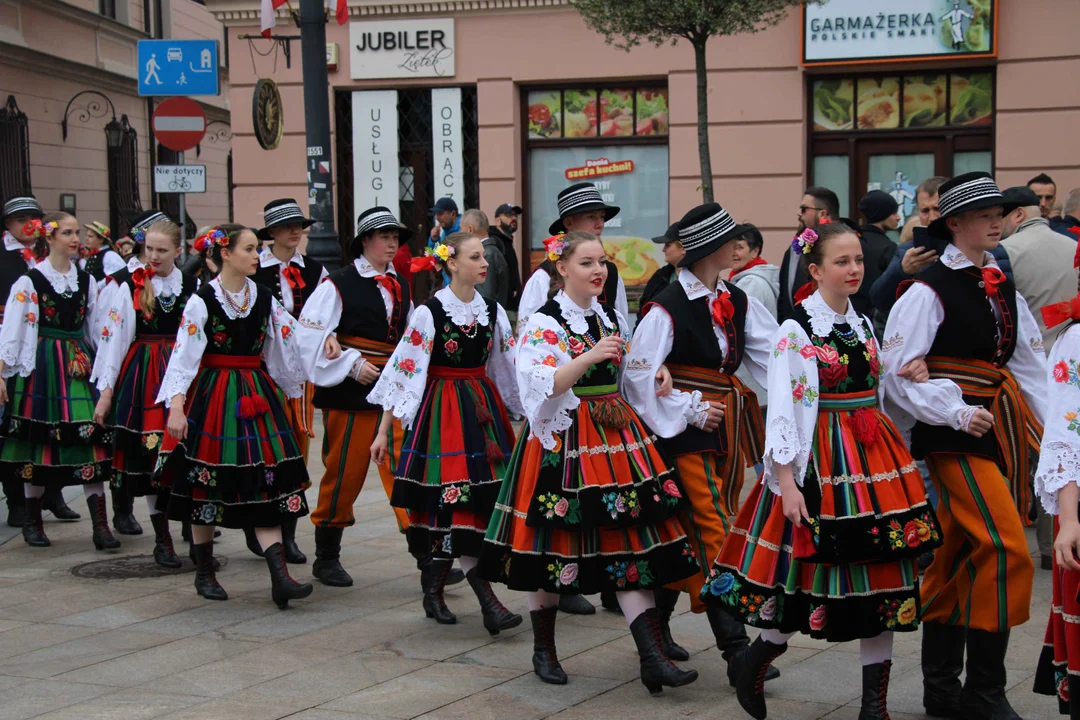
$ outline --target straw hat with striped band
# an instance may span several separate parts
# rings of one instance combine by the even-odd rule
[[[620,211],[620,207],[607,205],[603,200],[599,190],[591,183],[580,183],[571,186],[560,192],[557,199],[559,218],[549,226],[549,234],[554,235],[567,231],[562,220],[568,216],[600,210],[604,212],[606,221],[616,216]]]
[[[708,203],[696,207],[685,214],[678,224],[679,240],[687,253],[679,265],[681,267],[688,266],[710,255],[728,242],[741,236],[746,230],[745,226],[738,224],[718,203]]]
[[[361,241],[370,234],[377,230],[387,228],[397,230],[399,242],[403,244],[409,241],[413,235],[412,231],[400,223],[394,215],[387,207],[377,206],[364,211],[358,218],[356,232],[352,245],[353,253],[358,256],[362,253]]]
[[[34,218],[41,218],[44,214],[40,205],[34,196],[30,194],[26,194],[10,198],[4,205],[1,220],[5,220],[9,217],[23,215],[30,216]]]
[[[264,206],[264,220],[265,226],[256,232],[257,238],[261,240],[271,240],[269,230],[274,227],[294,224],[298,224],[303,228],[309,227],[316,222],[306,217],[295,199],[285,198],[272,201]]]
[[[972,172],[956,176],[942,185],[939,190],[938,205],[941,215],[929,225],[928,232],[935,237],[948,241],[952,241],[952,233],[947,226],[946,219],[966,212],[1004,205],[1004,197],[989,173],[983,172]]]
[[[98,221],[92,221],[92,222],[84,224],[84,228],[91,230],[107,240],[111,239],[110,229],[102,223]]]

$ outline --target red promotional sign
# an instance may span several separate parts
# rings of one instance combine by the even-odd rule
[[[572,181],[586,180],[602,176],[629,173],[634,171],[635,167],[633,160],[617,161],[610,161],[605,157],[586,160],[585,166],[569,168],[564,173],[567,180]]]
[[[179,96],[169,98],[161,102],[154,111],[152,118],[152,126],[157,140],[167,148],[179,152],[190,150],[200,143],[205,134],[207,123],[205,113],[199,104],[187,97]]]

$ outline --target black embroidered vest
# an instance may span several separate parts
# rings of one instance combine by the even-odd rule
[[[598,297],[598,301],[602,304],[609,304],[614,306],[617,297],[619,276],[617,266],[610,261],[605,260],[608,273],[602,293]],[[546,258],[537,268],[542,269],[552,278],[557,275],[555,263]]]
[[[323,266],[309,257],[304,256],[304,266],[294,265],[299,271],[304,284],[304,288],[292,289],[294,307],[291,313],[294,317],[299,317],[305,301],[310,298],[317,288],[322,274]],[[282,302],[281,279],[281,266],[277,264],[265,267],[261,265],[252,277],[254,281],[269,288],[275,298]]]
[[[86,257],[84,271],[86,272],[98,282],[102,281],[105,277],[105,272],[103,264],[104,256],[108,248],[102,248],[101,250]]]
[[[4,250],[0,255],[0,307],[6,303],[12,287],[19,278],[27,272],[28,266],[20,250]]]
[[[222,305],[218,300],[210,283],[206,283],[197,291],[207,307],[208,317],[203,329],[207,340],[206,354],[220,354],[236,356],[261,356],[270,322],[272,307],[272,297],[269,289],[264,286],[256,285],[256,296],[253,300],[254,306],[246,317],[230,319]]]
[[[485,366],[495,343],[495,326],[497,318],[497,303],[493,300],[485,300],[488,312],[488,325],[460,326],[454,323],[440,301],[433,297],[425,303],[433,316],[435,332],[431,358],[431,366],[462,368],[475,368]]]
[[[136,311],[136,338],[147,335],[175,335],[179,328],[183,313],[183,309],[191,295],[195,293],[198,283],[194,277],[181,272],[178,267],[172,272],[181,273],[182,284],[180,293],[172,299],[166,297],[163,303],[161,295],[156,300],[153,315],[149,320],[145,319],[142,310]],[[127,285],[133,301],[137,292],[129,270],[125,268],[109,276],[113,281]]]
[[[619,368],[610,360],[599,365],[595,365],[576,382],[574,387],[597,387],[610,385],[618,386]],[[537,311],[557,320],[571,341],[570,355],[577,357],[573,346],[579,343],[580,352],[588,351],[589,347],[585,335],[579,335],[571,330],[568,321],[564,316],[557,301],[551,299]],[[587,316],[588,334],[594,340],[618,332],[618,324],[617,315],[612,304],[602,304],[602,308],[614,328],[601,328],[601,320],[594,314]],[[549,342],[540,331],[536,331],[539,335],[526,335],[521,338],[523,343],[539,344]]]
[[[35,268],[25,273],[30,277],[38,297],[39,312],[38,325],[43,332],[49,329],[67,332],[77,332],[83,329],[86,319],[88,295],[91,279],[89,275],[82,270],[78,270],[78,290],[70,293],[58,293],[41,271]]]

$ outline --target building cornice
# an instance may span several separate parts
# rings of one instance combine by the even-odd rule
[[[124,23],[118,22],[92,11],[84,9],[62,0],[34,0],[33,6],[37,10],[43,10],[55,17],[61,17],[72,21],[84,27],[89,27],[106,32],[112,35],[132,40],[148,39],[149,35]]]
[[[368,19],[379,17],[399,17],[475,13],[498,11],[541,10],[568,6],[568,0],[450,0],[439,2],[409,2],[404,0],[400,2],[387,1],[381,2],[349,3],[349,18]],[[260,23],[260,4],[251,0],[225,0],[213,3],[212,11],[215,18],[227,26],[246,26]],[[283,6],[275,12],[279,19],[289,19],[288,6]]]

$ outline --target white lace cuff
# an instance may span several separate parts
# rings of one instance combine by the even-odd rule
[[[691,399],[687,409],[687,417],[690,424],[699,429],[703,430],[708,418],[708,410],[710,407],[710,403],[704,400],[700,392],[695,390],[690,393]]]
[[[805,473],[812,447],[812,441],[804,436],[800,428],[792,418],[778,416],[769,419],[766,446],[763,458],[764,468],[764,481],[775,495],[780,495],[778,469],[786,465],[791,465],[794,479],[797,485],[802,487]]]
[[[105,363],[99,369],[95,368],[97,375],[96,386],[100,393],[114,387],[122,367],[109,363]]]
[[[974,414],[980,408],[976,406],[965,406],[957,413],[954,426],[954,429],[964,432],[967,432]]]
[[[185,395],[198,374],[199,367],[197,364],[194,369],[183,367],[178,363],[174,365],[170,363],[170,368],[165,377],[158,395],[157,401],[168,405],[176,395]]]
[[[394,417],[400,420],[404,429],[410,429],[413,423],[422,399],[421,395],[407,388],[401,382],[388,382],[386,383],[378,383],[375,388],[367,397],[368,402],[382,407],[384,411],[392,411]]]
[[[580,405],[580,399],[571,391],[567,391],[560,395],[551,397],[554,387],[556,368],[546,365],[537,365],[526,371],[526,391],[522,404],[526,416],[529,421],[532,436],[538,438],[546,449],[553,450],[556,445],[554,434],[562,432],[570,428],[573,423],[570,413]]]
[[[1040,458],[1034,481],[1036,491],[1047,514],[1059,515],[1058,492],[1071,482],[1080,483],[1080,455],[1072,444],[1064,442],[1050,442],[1043,445],[1040,452]]]

